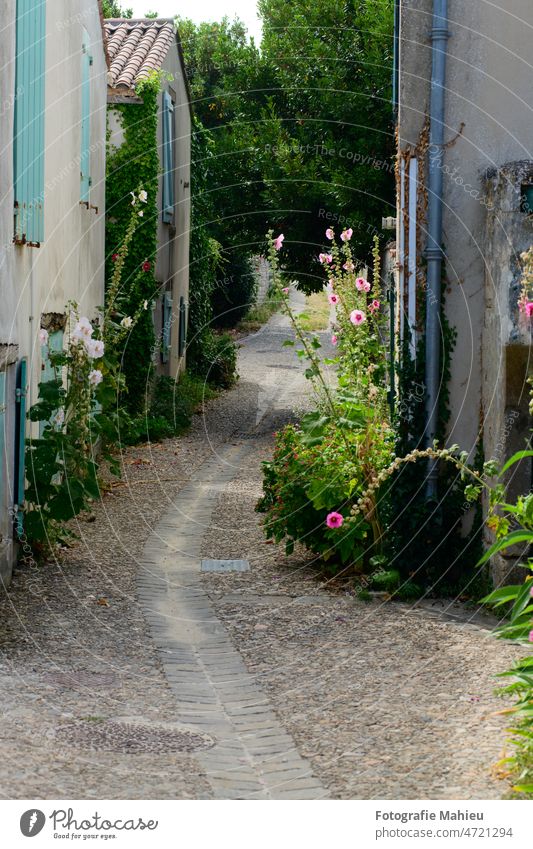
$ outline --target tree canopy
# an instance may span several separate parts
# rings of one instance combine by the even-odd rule
[[[352,226],[354,233],[352,244],[363,261],[369,254],[373,235],[380,230],[382,216],[391,213],[394,193],[392,112],[390,106],[393,26],[393,0],[316,0],[312,5],[305,0],[260,0],[259,7],[264,23],[261,49],[247,39],[244,25],[239,20],[196,25],[188,19],[178,20],[195,112],[212,135],[214,147],[208,184],[214,205],[213,235],[224,247],[258,252],[267,229],[282,230],[291,249],[291,270],[298,274],[301,284],[313,288],[317,267],[309,264],[309,253],[323,245],[326,226]]]

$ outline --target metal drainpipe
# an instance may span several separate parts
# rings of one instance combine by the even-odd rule
[[[433,22],[431,34],[432,48],[432,63],[430,109],[430,137],[428,193],[428,237],[425,255],[427,260],[426,316],[426,425],[425,440],[426,446],[431,446],[436,437],[438,425],[438,403],[439,399],[441,326],[440,321],[442,261],[443,177],[445,100],[445,88],[448,30],[448,0],[433,0]],[[427,499],[437,499],[438,462],[430,461],[427,485]]]

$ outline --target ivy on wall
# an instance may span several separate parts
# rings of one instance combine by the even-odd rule
[[[158,109],[158,97],[161,86],[161,74],[155,71],[150,77],[137,85],[136,92],[143,102],[128,104],[115,104],[113,108],[120,118],[124,139],[120,147],[114,147],[108,140],[106,200],[106,280],[111,280],[114,257],[120,247],[131,217],[131,192],[137,192],[142,186],[148,196],[126,259],[123,275],[125,291],[121,292],[131,313],[146,299],[149,303],[157,296],[158,286],[154,276],[154,267],[157,248],[157,235],[158,217],[157,196],[160,165],[157,143]],[[149,308],[143,315],[127,339],[123,356],[123,367],[128,395],[122,400],[131,412],[143,410],[145,398],[151,384],[155,339],[152,312]]]

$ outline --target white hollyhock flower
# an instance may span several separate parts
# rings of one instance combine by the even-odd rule
[[[143,209],[142,211],[141,209],[138,213],[139,218],[140,217],[143,217],[144,213]]]
[[[99,359],[103,356],[104,352],[104,345],[103,341],[99,340],[90,339],[85,342],[86,349],[89,359]]]
[[[122,327],[129,329],[132,325],[133,321],[131,317],[127,316],[122,319],[120,323]]]
[[[103,378],[102,372],[98,369],[93,369],[89,374],[89,383],[93,386],[97,386],[102,382]]]
[[[47,330],[45,329],[40,329],[39,334],[39,341],[41,345],[47,345],[49,340],[49,335]]]
[[[147,310],[148,308],[148,300],[145,300],[143,306],[144,310]]]
[[[134,192],[130,192],[130,194],[132,197],[131,205],[135,206],[137,198],[136,197]]]
[[[76,341],[86,341],[90,339],[93,333],[93,328],[88,318],[82,316],[76,324],[74,330],[72,334],[72,338]]]
[[[148,198],[148,195],[146,191],[145,190],[141,190],[139,193],[139,200],[144,203],[146,203]]]

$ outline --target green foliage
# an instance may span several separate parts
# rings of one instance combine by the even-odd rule
[[[306,376],[314,386],[317,408],[302,417],[298,428],[290,425],[278,434],[273,462],[264,464],[264,494],[256,509],[266,514],[264,531],[278,542],[285,540],[287,552],[299,541],[327,562],[329,571],[372,572],[382,562],[379,557],[382,533],[377,501],[371,496],[364,510],[355,515],[354,510],[376,474],[391,462],[392,435],[387,418],[386,388],[382,385],[386,361],[379,333],[381,316],[369,283],[356,276],[350,244],[350,234],[345,232],[341,248],[332,242],[331,255],[321,258],[329,279],[330,297],[336,296],[339,357],[327,362],[338,367],[338,389],[333,389],[324,377],[320,355],[321,343],[318,337],[304,332],[298,315],[293,314],[279,268],[278,252],[282,245],[269,234],[269,257],[272,273],[272,290],[290,321],[296,338],[287,340],[289,347],[297,343],[296,356],[307,361]],[[330,513],[342,515],[342,525],[332,528],[327,524]],[[364,316],[362,322],[354,324],[354,311]],[[377,290],[378,268],[373,276]]]
[[[97,442],[104,450],[108,435],[114,428],[114,414],[103,407],[109,392],[116,395],[117,384],[104,343],[100,338],[96,344],[97,337],[87,318],[79,319],[75,305],[71,304],[71,320],[75,325],[66,350],[58,352],[49,349],[47,353],[54,372],[53,378],[39,384],[38,401],[29,409],[28,418],[43,425],[41,438],[30,437],[26,448],[25,533],[36,553],[47,550],[65,536],[64,524],[88,506],[90,501],[99,497],[98,468],[95,456]]]
[[[195,361],[195,375],[207,381],[213,388],[230,388],[237,381],[237,349],[234,341],[229,334],[219,334],[211,332],[204,337],[204,346]]]
[[[105,18],[126,18],[131,19],[133,16],[133,10],[130,8],[123,9],[121,5],[113,0],[102,0],[103,14]]]
[[[160,376],[156,379],[148,412],[134,417],[126,415],[121,418],[120,428],[121,442],[125,444],[136,444],[140,442],[156,442],[183,434],[190,427],[193,416],[205,401],[215,397],[215,392],[203,381],[186,373],[181,375],[178,382],[169,377]]]
[[[350,507],[359,494],[357,484],[360,480],[360,472],[349,444],[337,440],[335,426],[331,425],[319,444],[308,445],[303,430],[290,424],[277,434],[273,461],[263,463],[264,478],[263,487],[264,493],[257,506],[258,512],[267,514],[264,525],[267,538],[285,542],[287,553],[291,553],[297,541],[326,561],[332,561],[331,568],[334,573],[342,565],[349,565],[361,572],[368,562],[368,536],[371,526],[363,519],[352,520],[349,516]],[[342,527],[335,529],[327,528],[326,516],[332,511],[339,512],[346,517]]]
[[[430,593],[444,596],[465,593],[476,598],[484,591],[484,577],[474,566],[481,549],[479,489],[468,479],[463,479],[456,468],[449,464],[442,463],[439,472],[437,503],[428,503],[426,489],[427,465],[423,463],[403,465],[387,483],[382,492],[382,513],[389,530],[385,540],[385,547],[390,561],[400,572],[403,581],[411,580]],[[395,422],[397,456],[403,456],[423,443],[426,420],[425,363],[425,347],[423,338],[419,343],[414,361],[409,352],[410,338],[406,337],[403,344],[398,372],[398,391]],[[457,334],[441,311],[441,376],[439,401],[438,440],[444,443],[449,416],[449,385],[452,355]],[[471,532],[465,536],[462,522],[473,507],[474,513]],[[473,466],[479,470],[482,465],[482,456],[479,451]]]
[[[125,314],[132,314],[140,303],[147,300],[150,304],[159,292],[153,273],[157,247],[157,223],[160,212],[157,207],[158,180],[160,167],[157,144],[158,99],[160,88],[160,75],[154,73],[137,85],[137,94],[143,99],[141,104],[116,105],[116,109],[120,115],[124,134],[124,142],[119,149],[108,149],[106,195],[106,280],[111,280],[114,268],[113,256],[118,253],[130,223],[132,192],[142,185],[148,197],[142,216],[138,218],[137,226],[124,265],[120,294]],[[155,338],[151,310],[146,310],[130,333],[123,353],[122,366],[128,393],[124,400],[127,409],[133,414],[143,409],[145,398],[150,389]],[[150,263],[150,271],[141,273],[145,261]]]
[[[217,282],[212,294],[213,322],[217,327],[234,327],[247,313],[254,303],[257,295],[257,278],[250,257],[239,251],[232,253],[230,257],[224,264],[224,275]]]
[[[264,39],[260,50],[246,40],[244,27],[238,20],[196,25],[185,19],[178,21],[195,110],[203,125],[212,131],[215,155],[209,164],[209,185],[213,195],[214,211],[210,232],[227,251],[246,244],[256,254],[267,229],[290,229],[293,249],[286,260],[288,270],[299,272],[302,287],[316,290],[319,276],[307,246],[324,244],[324,227],[333,221],[350,223],[354,230],[354,250],[361,258],[370,254],[373,233],[380,230],[384,207],[394,202],[393,136],[390,97],[393,33],[393,0],[345,3],[263,0],[259,8],[264,20]],[[295,206],[305,214],[294,215]]]

